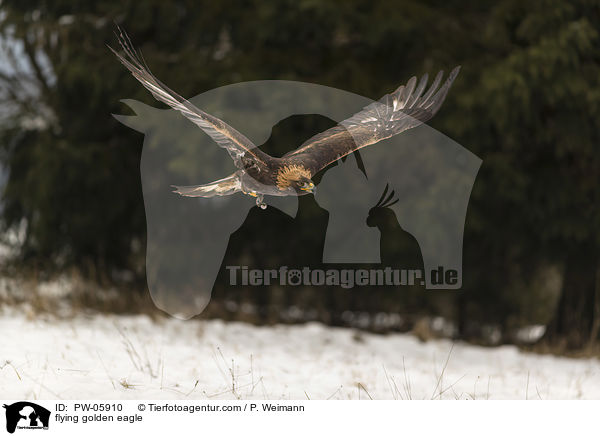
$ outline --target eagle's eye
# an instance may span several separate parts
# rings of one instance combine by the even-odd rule
[[[309,180],[305,180],[307,181],[301,181],[299,184],[299,188],[304,191],[311,192],[313,191],[314,187],[315,186],[313,182]]]

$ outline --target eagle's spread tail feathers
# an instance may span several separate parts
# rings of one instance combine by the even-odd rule
[[[241,183],[238,174],[235,173],[230,176],[204,185],[182,186],[171,186],[174,188],[174,192],[183,196],[190,197],[208,197],[229,195],[241,190]]]

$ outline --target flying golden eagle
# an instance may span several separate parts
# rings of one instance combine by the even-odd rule
[[[336,126],[314,136],[306,141],[298,148],[277,159],[263,152],[245,136],[223,121],[203,111],[167,87],[152,74],[140,54],[136,51],[127,35],[119,28],[118,38],[125,57],[109,47],[118,58],[140,83],[150,91],[156,99],[172,107],[198,126],[220,146],[228,151],[238,170],[230,176],[204,185],[186,186],[174,186],[176,193],[189,197],[207,197],[229,195],[240,191],[257,198],[257,205],[264,209],[263,195],[285,196],[310,194],[315,186],[311,178],[330,164],[357,150],[418,126],[432,118],[439,109],[459,71],[460,67],[455,67],[440,88],[443,72],[439,72],[428,90],[424,93],[428,78],[427,73],[418,82],[415,76],[390,94],[386,95]]]

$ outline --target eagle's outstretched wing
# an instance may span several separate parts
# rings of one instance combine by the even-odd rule
[[[459,72],[460,67],[456,67],[452,71],[443,85],[439,87],[443,74],[443,70],[438,73],[428,91],[424,93],[428,78],[427,74],[422,77],[418,84],[416,77],[412,77],[406,84],[401,86],[391,94],[387,94],[378,101],[367,106],[361,111],[341,122],[336,126],[314,136],[306,141],[297,149],[285,155],[284,158],[291,158],[302,159],[311,170],[313,174],[324,168],[333,162],[357,150],[418,126],[432,118],[442,105],[448,91]]]
[[[122,29],[118,28],[119,32],[118,37],[121,46],[125,53],[124,57],[109,46],[110,50],[117,56],[120,61],[144,87],[148,89],[157,100],[165,103],[181,113],[204,131],[220,146],[228,151],[235,163],[239,166],[240,158],[247,152],[258,160],[260,152],[248,138],[223,121],[201,110],[162,83],[153,75],[141,56],[134,48],[128,36]]]

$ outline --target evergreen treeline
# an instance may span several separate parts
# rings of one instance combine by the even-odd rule
[[[305,289],[293,295],[282,289],[230,289],[218,280],[213,293],[213,312],[230,300],[253,303],[263,321],[275,320],[292,305],[330,323],[342,324],[350,312],[421,314],[441,314],[456,321],[460,337],[478,336],[483,325],[499,326],[505,341],[520,325],[547,324],[546,341],[578,348],[600,340],[600,5],[596,0],[495,1],[411,0],[393,2],[292,0],[268,2],[256,1],[54,1],[4,0],[0,5],[0,134],[1,160],[6,176],[1,213],[3,228],[21,231],[20,264],[51,272],[74,266],[95,280],[116,282],[133,276],[140,287],[144,287],[145,222],[139,170],[142,136],[120,124],[109,114],[127,112],[119,99],[132,98],[160,107],[109,52],[105,44],[116,45],[115,22],[127,29],[158,77],[181,94],[189,97],[222,85],[259,79],[282,79],[319,83],[377,99],[409,77],[461,65],[463,69],[438,116],[430,124],[483,159],[470,201],[465,230],[463,290],[451,294],[414,289],[401,294],[383,288],[352,293],[338,289]],[[292,142],[331,125],[317,117],[290,122],[284,133]],[[244,247],[244,236],[237,235],[234,244]],[[306,220],[323,218],[309,210]]]

